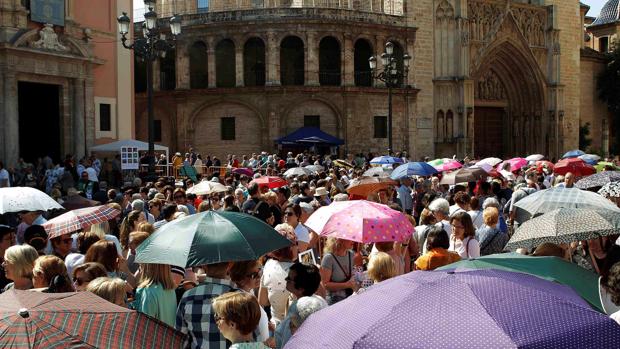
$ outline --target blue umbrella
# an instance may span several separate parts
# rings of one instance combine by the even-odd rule
[[[581,150],[577,149],[575,150],[571,150],[564,154],[562,158],[574,158],[587,154]]]
[[[400,158],[389,156],[381,156],[373,158],[370,162],[370,164],[375,165],[393,164],[398,163],[403,163],[403,160]]]
[[[308,317],[286,345],[285,349],[308,348],[367,349],[374,348],[391,349],[404,348],[617,348],[620,341],[620,326],[612,319],[594,310],[569,287],[522,273],[488,269],[457,272],[435,271],[431,272],[417,271],[387,280],[370,287],[366,291],[324,309]]]
[[[430,176],[439,172],[433,167],[425,162],[408,162],[408,163],[401,165],[394,170],[391,175],[391,179],[398,180],[407,177],[415,175],[420,176]]]
[[[599,156],[595,154],[584,154],[584,155],[577,156],[588,164],[592,165],[596,165],[600,159],[600,156]]]

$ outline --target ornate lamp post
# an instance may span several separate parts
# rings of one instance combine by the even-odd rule
[[[388,155],[390,155],[393,149],[392,124],[392,89],[395,88],[402,87],[402,83],[408,72],[411,56],[406,53],[402,56],[403,62],[403,68],[399,67],[396,57],[394,57],[394,44],[391,42],[387,42],[385,48],[385,52],[380,55],[380,57],[382,64],[382,71],[377,71],[377,62],[375,57],[371,56],[369,59],[369,63],[373,78],[378,80],[384,82],[388,90]]]
[[[142,37],[134,37],[133,42],[128,43],[128,36],[131,20],[125,12],[117,18],[119,31],[123,46],[127,49],[133,50],[135,55],[147,62],[147,98],[148,120],[148,179],[155,178],[154,133],[153,89],[153,63],[159,56],[164,57],[167,51],[174,49],[176,37],[181,33],[181,20],[179,16],[173,16],[169,21],[169,25],[172,36],[172,40],[167,39],[162,29],[158,27],[157,14],[154,10],[155,4],[155,0],[145,0],[144,2],[148,10],[144,15],[145,21],[142,27]]]

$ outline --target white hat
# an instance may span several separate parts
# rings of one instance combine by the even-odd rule
[[[300,202],[299,204],[302,209],[308,214],[312,214],[314,212],[314,208],[313,207],[310,203],[304,202]]]
[[[315,193],[314,196],[325,196],[329,194],[326,189],[325,187],[319,187],[315,189]]]

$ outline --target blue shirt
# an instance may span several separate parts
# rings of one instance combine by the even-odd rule
[[[413,208],[413,199],[411,193],[411,189],[404,184],[397,188],[397,197],[400,201],[403,209],[406,210],[412,210]]]

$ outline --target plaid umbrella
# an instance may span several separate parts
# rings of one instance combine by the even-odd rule
[[[348,188],[346,189],[348,193],[365,197],[372,193],[374,193],[387,188],[393,185],[397,185],[397,182],[388,177],[361,177],[356,179],[352,180]]]
[[[482,179],[486,179],[489,174],[481,168],[471,167],[469,168],[461,169],[447,174],[442,177],[440,184],[444,184],[453,185],[458,183],[475,182]]]
[[[594,167],[586,163],[582,159],[576,158],[567,158],[560,161],[554,165],[554,171],[556,174],[565,175],[569,172],[573,173],[574,175],[578,177],[591,175],[597,172]]]
[[[620,181],[620,171],[603,171],[605,172],[600,172],[586,177],[581,179],[575,183],[575,187],[582,189],[586,189],[598,187],[601,187],[608,183]]]
[[[28,187],[10,187],[8,188],[0,188],[0,214],[3,214],[11,212],[32,211],[46,211],[54,209],[62,209],[64,208],[52,198],[40,190]]]
[[[189,188],[187,191],[188,194],[203,195],[209,195],[213,193],[225,192],[229,189],[226,186],[218,182],[204,180]]]
[[[284,172],[284,175],[287,176],[301,176],[313,174],[311,170],[304,167],[293,167]]]
[[[326,349],[353,349],[452,348],[594,348],[598,349],[617,348],[620,341],[620,326],[608,317],[594,310],[569,287],[522,273],[494,270],[471,270],[462,272],[442,271],[416,271],[381,282],[368,288],[363,292],[324,309],[308,317],[286,345],[287,349],[321,348]],[[439,311],[435,304],[453,307],[447,312]]]
[[[66,348],[182,348],[184,335],[163,323],[144,314],[115,305],[89,292],[65,293],[44,293],[12,289],[0,295],[0,348],[20,348],[43,349]]]
[[[344,160],[338,159],[332,162],[333,165],[337,167],[352,168],[354,167],[354,165]]]
[[[114,218],[120,214],[120,211],[106,205],[102,205],[98,206],[73,210],[65,213],[46,222],[43,226],[47,232],[50,239],[59,236],[72,233],[79,230],[87,228],[95,224],[102,223]]]
[[[280,177],[274,176],[263,176],[253,180],[253,182],[259,184],[259,186],[267,186],[271,189],[280,187],[285,186],[288,184],[285,180]]]
[[[620,198],[620,182],[612,182],[605,184],[597,193],[607,198]]]
[[[571,243],[569,242],[594,239],[603,236],[612,235],[620,233],[620,212],[616,212],[605,210],[598,210],[574,208],[559,208],[532,219],[522,224],[511,238],[506,246],[507,249],[526,248],[534,248],[540,244],[548,242],[558,244]]]
[[[363,173],[363,176],[370,177],[389,177],[392,172],[392,169],[390,169],[382,167],[374,167],[367,170]]]
[[[559,187],[544,190],[531,194],[515,203],[516,208],[516,221],[523,222],[529,219],[558,208],[582,208],[598,210],[605,210],[615,212],[620,212],[620,209],[608,200],[595,193],[575,188],[564,188]]]

